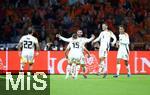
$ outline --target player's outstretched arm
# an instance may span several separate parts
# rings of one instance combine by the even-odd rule
[[[90,38],[86,38],[86,39],[85,43],[88,43],[92,41],[92,39],[93,41],[95,37],[93,33]]]
[[[66,42],[70,42],[71,40],[71,38],[66,38],[60,35],[61,34],[56,34],[56,38],[57,37],[62,40]]]
[[[98,41],[100,41],[101,35],[101,34],[91,43],[93,44]]]
[[[18,47],[18,51],[21,51],[22,43],[23,42],[18,42],[20,43],[16,46]]]
[[[67,47],[64,52],[65,52],[65,56],[67,60],[68,58],[68,53],[67,53],[69,50]]]
[[[86,49],[88,48],[84,47],[85,52],[89,55],[87,56],[90,57],[90,52]]]

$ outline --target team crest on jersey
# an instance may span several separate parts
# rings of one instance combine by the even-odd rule
[[[92,53],[88,59],[88,55],[85,55],[85,60],[86,66],[87,70],[86,68],[87,71],[85,72],[89,73],[93,73],[91,74],[96,73],[97,73],[99,66],[98,61],[95,55],[93,54]]]

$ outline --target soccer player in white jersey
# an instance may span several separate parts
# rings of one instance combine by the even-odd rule
[[[113,47],[116,42],[116,37],[112,31],[108,30],[108,25],[104,23],[102,25],[102,30],[103,30],[98,37],[98,38],[95,39],[92,43],[92,44],[98,41],[100,42],[99,55],[100,61],[98,75],[100,75],[103,71],[104,75],[103,78],[105,78],[107,74],[107,70],[105,62],[105,60],[107,57],[107,52],[109,51],[110,45],[110,39],[113,38],[113,42],[111,42],[111,44]]]
[[[83,31],[82,30],[78,30],[77,33],[78,39],[80,40],[80,44],[81,43],[84,45],[87,43],[91,42],[95,37],[94,35],[90,36],[92,37],[88,39],[89,38],[82,37],[83,33]],[[85,58],[83,52],[80,54],[82,54],[82,58],[81,58],[80,62],[83,72],[84,79],[85,78],[87,78],[86,74],[85,70],[86,72],[86,68],[84,58]],[[55,36],[66,42],[71,42],[72,41],[72,37],[70,38],[66,38],[61,36],[61,35],[58,34]]]
[[[125,29],[123,25],[120,25],[119,28],[119,32],[120,32],[119,36],[119,40],[117,44],[116,45],[119,49],[118,48],[117,59],[117,74],[113,76],[117,78],[118,76],[119,78],[120,67],[121,69],[120,60],[123,59],[124,60],[128,73],[128,75],[126,76],[130,77],[131,75],[130,70],[130,66],[128,62],[129,58],[129,45],[130,41],[129,43],[129,37],[127,33],[126,34]]]
[[[88,50],[84,47],[83,43],[81,43],[79,38],[78,38],[77,34],[73,34],[72,38],[72,42],[71,40],[67,47],[65,51],[66,58],[68,59],[68,64],[66,70],[66,79],[68,79],[69,75],[69,74],[71,71],[71,65],[76,64],[75,69],[75,76],[71,76],[74,77],[76,80],[80,69],[80,61],[83,56],[84,49],[88,54],[90,57],[90,54]],[[67,51],[69,51],[69,52],[67,56]]]
[[[38,53],[38,50],[35,54],[35,47],[37,51],[38,49],[39,51],[39,46],[37,38],[36,39],[33,35],[32,37],[34,31],[33,28],[29,27],[28,30],[28,34],[23,36],[22,37],[19,42],[18,47],[19,52],[21,56],[20,65],[20,71],[23,71],[24,69],[24,65],[27,63],[29,63],[29,70],[31,73],[33,62],[34,64],[34,53],[37,57]]]

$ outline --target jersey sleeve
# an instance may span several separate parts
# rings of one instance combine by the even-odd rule
[[[62,36],[61,36],[58,38],[66,42],[69,42],[73,39],[71,38],[66,38]]]
[[[21,37],[20,41],[18,42],[21,43],[24,41],[24,37]]]
[[[92,42],[96,42],[101,40],[100,39],[102,38],[102,31],[97,38]]]
[[[39,43],[38,42],[38,39],[36,37],[34,40],[35,44]]]
[[[95,37],[90,37],[92,38],[84,38],[84,42],[87,43],[91,42],[94,38]]]

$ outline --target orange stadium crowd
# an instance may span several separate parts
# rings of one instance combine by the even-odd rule
[[[0,0],[0,44],[13,43],[18,43],[21,36],[25,34],[28,27],[33,26],[36,31],[34,35],[38,38],[42,50],[44,50],[45,46],[49,46],[49,50],[63,50],[67,44],[54,36],[58,33],[65,37],[71,37],[71,34],[79,29],[80,29],[84,32],[84,36],[90,38],[92,33],[97,37],[101,31],[101,24],[104,22],[108,24],[110,30],[112,30],[118,38],[118,26],[122,24],[126,26],[126,31],[129,35],[131,44],[130,46],[131,50],[150,50],[150,4],[149,0]],[[95,49],[90,43],[86,46],[91,50]]]

